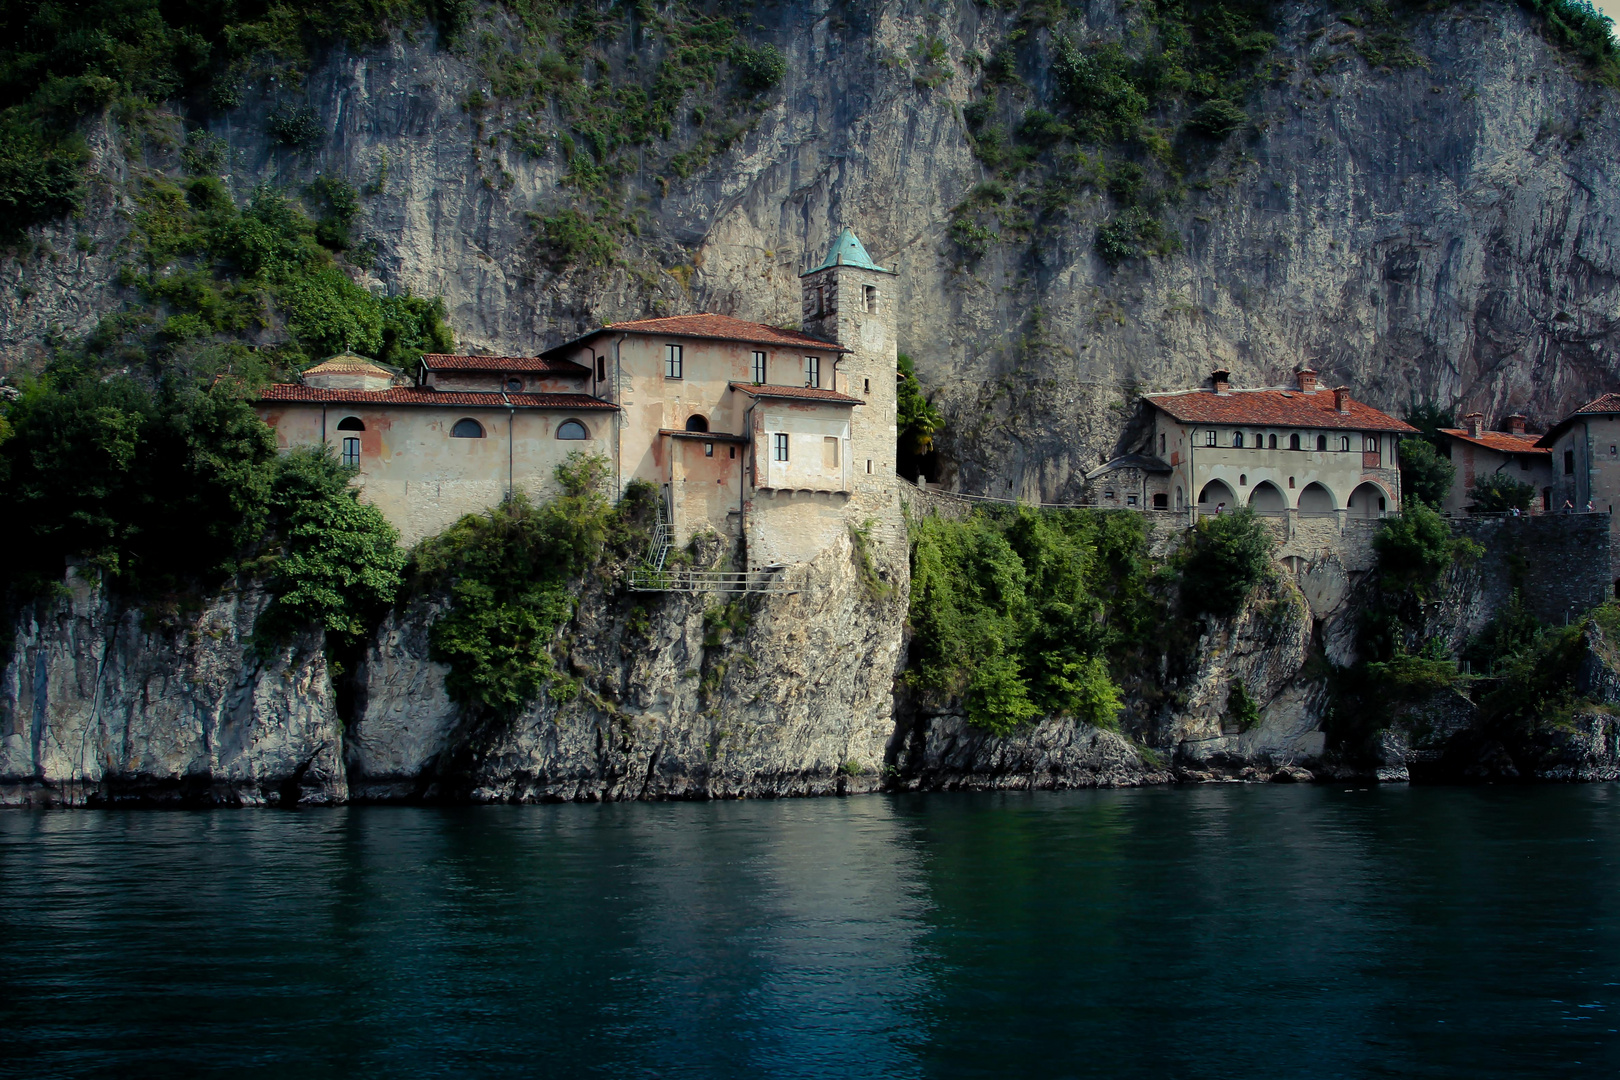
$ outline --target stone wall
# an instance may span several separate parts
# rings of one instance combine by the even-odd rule
[[[1453,533],[1481,544],[1486,550],[1476,569],[1481,606],[1485,611],[1498,611],[1519,587],[1537,618],[1559,625],[1613,596],[1614,577],[1610,563],[1610,513],[1589,514],[1522,516],[1491,515],[1452,519]]]

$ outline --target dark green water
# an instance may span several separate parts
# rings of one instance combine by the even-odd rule
[[[880,797],[763,803],[186,813],[0,812],[0,1072],[8,1075],[899,1076],[1314,1077],[1615,1075],[1620,1069],[1620,787],[1381,789],[1228,787],[1042,795]]]

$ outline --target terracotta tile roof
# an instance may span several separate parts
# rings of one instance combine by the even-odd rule
[[[1620,413],[1620,393],[1607,393],[1577,409],[1576,414]]]
[[[1578,416],[1620,413],[1620,393],[1606,393],[1582,406],[1554,426],[1538,440],[1538,446],[1551,447],[1559,436]]]
[[[614,323],[546,351],[542,355],[549,356],[600,334],[632,333],[725,340],[806,348],[826,352],[850,352],[847,348],[800,333],[711,313],[645,319]]]
[[[1539,436],[1531,434],[1522,434],[1488,431],[1482,431],[1479,436],[1471,436],[1466,429],[1438,429],[1443,433],[1458,440],[1475,444],[1500,453],[1532,453],[1550,455],[1551,450],[1537,447]]]
[[[761,385],[733,382],[729,388],[759,398],[790,399],[822,402],[832,404],[865,405],[865,400],[828,390],[795,386]]]
[[[341,354],[329,358],[305,370],[302,374],[306,375],[337,374],[358,374],[391,379],[393,373],[387,368],[381,366],[366,358],[351,354]]]
[[[617,409],[614,404],[582,394],[471,392],[399,387],[377,391],[324,389],[292,384],[272,384],[260,394],[258,400],[262,402],[291,402],[491,408],[507,407],[553,409]]]
[[[589,377],[589,369],[574,362],[558,358],[438,354],[424,354],[422,361],[424,367],[431,371],[521,372],[526,373],[543,373]]]
[[[1417,429],[1370,406],[1347,398],[1345,413],[1334,409],[1335,394],[1330,390],[1319,390],[1309,395],[1296,390],[1254,389],[1234,389],[1223,395],[1201,390],[1146,396],[1145,400],[1182,423],[1192,423],[1413,433]]]
[[[660,429],[658,434],[674,438],[698,440],[727,442],[745,444],[751,441],[748,436],[722,432],[705,432],[689,431],[682,429]]]

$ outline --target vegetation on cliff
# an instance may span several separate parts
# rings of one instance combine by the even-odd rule
[[[1069,715],[1101,727],[1116,727],[1121,697],[1109,668],[1133,664],[1151,647],[1154,626],[1163,619],[1163,607],[1149,588],[1152,567],[1146,553],[1145,528],[1139,515],[1073,510],[1046,512],[1022,507],[1006,510],[980,510],[963,520],[928,518],[913,524],[911,626],[914,634],[912,684],[921,689],[962,696],[971,723],[1000,734],[1041,715]]]
[[[423,541],[412,554],[412,589],[418,593],[448,598],[446,609],[434,618],[430,633],[432,659],[450,666],[445,687],[454,701],[492,716],[513,716],[549,686],[554,697],[569,698],[578,687],[558,670],[553,657],[558,631],[574,616],[579,579],[603,559],[643,547],[654,495],[648,485],[634,485],[616,506],[605,495],[611,470],[606,458],[575,453],[555,471],[562,493],[539,506],[519,494],[493,510],[464,517],[439,536]]]

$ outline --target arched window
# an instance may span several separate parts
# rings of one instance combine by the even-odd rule
[[[1290,436],[1290,450],[1297,451],[1301,449],[1300,437],[1296,432]]]
[[[1346,452],[1350,451],[1350,445],[1351,441],[1349,436],[1342,436],[1340,440],[1340,448],[1341,452]]]
[[[585,440],[589,438],[588,430],[582,423],[576,420],[567,420],[557,428],[556,438],[560,440]]]
[[[700,414],[692,414],[685,423],[685,430],[692,432],[707,432],[710,430],[707,418]]]
[[[450,433],[452,438],[463,438],[476,439],[486,437],[482,426],[477,420],[470,418],[463,418],[455,423]]]
[[[1274,450],[1278,448],[1278,443],[1277,436],[1274,434],[1269,435],[1268,448]]]
[[[365,427],[362,421],[357,417],[350,416],[341,419],[337,425],[337,430],[344,431],[364,431]]]
[[[1319,435],[1317,438],[1316,450],[1320,452],[1325,452],[1327,449],[1327,439],[1325,435]]]
[[[1244,444],[1244,434],[1240,431],[1234,431],[1232,439],[1232,446],[1235,448],[1243,448]]]

